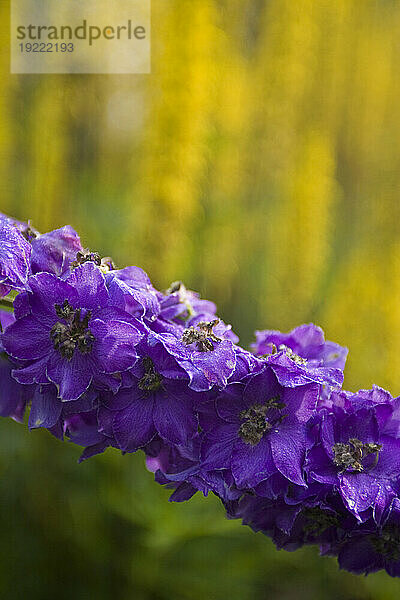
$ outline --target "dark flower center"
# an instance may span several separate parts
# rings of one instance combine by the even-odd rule
[[[302,365],[306,365],[308,360],[304,358],[295,353],[291,348],[283,344],[282,344],[278,346],[278,351],[284,351],[287,357],[297,364]]]
[[[238,431],[239,435],[245,443],[254,446],[260,442],[266,432],[270,431],[273,427],[282,421],[284,417],[280,412],[286,405],[280,401],[279,395],[267,401],[265,405],[256,404],[246,410],[240,412],[239,417],[244,421],[240,426]]]
[[[276,354],[280,351],[284,351],[287,357],[291,359],[294,362],[299,365],[307,365],[307,359],[302,357],[297,354],[289,347],[283,344],[278,347],[273,343],[268,344],[271,348],[271,352],[263,355],[262,354],[261,358],[266,358],[271,355]]]
[[[75,261],[71,262],[71,268],[73,269],[87,262],[92,262],[103,269],[105,271],[115,270],[116,268],[113,261],[110,257],[101,258],[100,254],[96,252],[92,252],[88,250],[78,251],[76,257]]]
[[[360,472],[364,470],[363,460],[367,457],[375,453],[376,457],[372,467],[376,465],[382,445],[374,443],[365,443],[356,438],[351,438],[348,443],[336,443],[333,447],[334,456],[333,461],[336,466],[340,467],[342,471],[349,469],[358,472]]]
[[[174,283],[173,281],[167,290],[166,289],[166,294],[168,295],[179,292],[184,291],[186,291],[186,289],[182,281],[174,281]]]
[[[398,526],[388,525],[382,530],[380,535],[371,536],[371,542],[376,551],[387,559],[395,561],[400,561],[400,532]]]
[[[182,281],[174,281],[166,291],[166,295],[178,294],[179,302],[185,305],[186,311],[178,316],[179,320],[187,321],[191,317],[195,315],[195,311],[190,300],[186,287]]]
[[[303,510],[302,513],[306,520],[304,527],[304,532],[311,536],[317,536],[323,534],[329,527],[337,527],[339,523],[338,517],[333,514],[318,507],[311,507]]]
[[[54,348],[59,351],[62,357],[71,360],[74,354],[75,348],[78,348],[81,354],[86,354],[90,353],[95,339],[88,326],[91,315],[91,311],[87,311],[82,318],[82,308],[74,309],[66,299],[62,305],[56,304],[55,309],[57,316],[65,322],[56,322],[51,330],[50,335]]]
[[[152,359],[149,357],[144,357],[143,360],[144,374],[139,381],[138,385],[139,389],[149,392],[153,392],[157,391],[162,387],[162,383],[163,379],[161,375],[156,372]]]
[[[71,264],[71,268],[75,268],[87,262],[94,262],[97,266],[101,266],[101,256],[96,252],[92,252],[88,250],[78,251],[76,255],[76,259]]]
[[[216,319],[210,322],[199,322],[196,327],[192,326],[184,330],[181,340],[185,345],[196,344],[197,351],[203,352],[212,351],[215,349],[215,345],[223,341],[212,332],[213,328],[219,323],[219,319]]]
[[[29,223],[20,231],[25,239],[29,242],[31,242],[34,238],[35,240],[38,236],[37,232],[31,227]]]

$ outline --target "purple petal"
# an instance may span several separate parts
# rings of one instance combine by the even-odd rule
[[[103,439],[103,440],[93,445],[86,447],[82,453],[80,457],[78,462],[80,463],[96,455],[103,453],[110,445],[108,439]]]
[[[95,364],[89,355],[83,355],[76,351],[70,361],[62,357],[57,353],[53,353],[50,357],[47,366],[47,376],[58,388],[59,397],[64,401],[76,400],[88,389],[92,379],[95,368]]]
[[[268,437],[264,435],[264,438],[256,445],[247,444],[239,438],[235,443],[232,455],[231,467],[233,476],[238,487],[253,487],[263,480],[272,475],[277,470],[271,459],[271,452]]]
[[[39,384],[44,384],[49,383],[46,373],[46,368],[48,361],[48,357],[47,355],[24,368],[15,369],[12,371],[12,375],[16,381],[22,384],[27,385],[36,383]]]
[[[351,512],[357,516],[362,512],[366,510],[373,505],[375,499],[379,491],[379,488],[376,482],[368,474],[360,473],[352,473],[348,472],[343,474],[339,475],[340,487],[340,493],[345,503]]]
[[[235,367],[236,361],[236,357],[233,348],[232,343],[228,341],[221,341],[212,352],[200,352],[196,351],[192,353],[192,359],[194,366],[201,370],[204,374],[209,382],[221,387],[225,387],[228,379]]]
[[[79,297],[79,305],[83,307],[93,309],[108,305],[108,294],[106,286],[106,281],[104,276],[100,269],[92,262],[88,262],[74,269],[74,270],[68,278],[68,283],[76,289]]]
[[[31,309],[29,299],[29,292],[20,292],[16,297],[13,302],[14,312],[15,319],[19,319],[31,313]]]
[[[315,414],[315,410],[319,396],[320,386],[316,384],[310,384],[306,386],[299,386],[295,388],[286,388],[282,396],[282,401],[286,404],[290,417],[295,417],[299,422],[304,423],[308,422]]]
[[[62,406],[62,402],[58,399],[54,390],[45,390],[42,394],[38,389],[33,396],[31,409],[29,417],[29,426],[31,429],[41,427],[49,428],[54,426],[57,422],[61,414]]]
[[[18,320],[9,326],[2,337],[2,341],[7,353],[14,358],[22,360],[31,360],[40,358],[47,354],[51,351],[53,346],[50,337],[49,330],[32,315],[29,315]]]
[[[337,467],[335,467],[332,461],[326,453],[322,445],[316,445],[309,451],[307,461],[307,470],[310,476],[316,481],[331,485],[335,485],[338,483],[337,474]]]
[[[11,287],[18,290],[22,290],[25,288],[30,270],[30,266],[31,246],[18,229],[6,218],[0,215],[0,283],[3,287],[2,292],[7,291],[7,288]]]
[[[148,395],[133,399],[130,405],[124,410],[115,413],[113,420],[113,430],[117,443],[121,450],[129,452],[137,449],[147,444],[155,434],[155,429],[153,421],[153,417],[154,399]]]
[[[0,283],[0,298],[1,298],[5,296],[10,292],[11,288],[10,286]]]
[[[180,445],[186,444],[188,440],[194,436],[197,430],[198,425],[198,421],[195,416],[191,399],[185,399],[184,394],[174,395],[172,391],[168,389],[168,394],[164,397],[160,394],[155,394],[154,410],[153,417],[155,426],[160,436],[167,441],[173,444]]]
[[[278,432],[272,432],[269,437],[273,459],[276,467],[287,479],[300,486],[305,486],[305,483],[302,472],[302,467],[304,462],[306,443],[306,437],[305,430],[297,425],[287,424],[280,424]]]
[[[33,273],[44,272],[49,272],[59,276],[61,275],[65,264],[69,265],[76,257],[77,252],[82,250],[79,236],[70,226],[66,226],[59,229],[38,236],[31,241],[32,253],[31,265]]]
[[[349,415],[341,424],[340,441],[347,443],[350,438],[357,438],[366,443],[371,442],[376,442],[379,438],[379,430],[375,415],[371,410],[362,409],[353,415]]]
[[[29,284],[33,293],[29,299],[33,311],[40,319],[42,324],[51,327],[58,319],[55,309],[56,304],[62,305],[66,299],[71,305],[78,308],[78,296],[76,290],[66,282],[49,273],[40,273],[29,278]]]
[[[240,413],[247,408],[252,403],[251,399],[249,402],[245,402],[243,398],[244,386],[241,384],[231,384],[226,387],[216,399],[215,404],[218,415],[224,420],[231,423],[241,423]]]
[[[126,370],[132,367],[136,362],[138,357],[136,347],[143,335],[134,326],[129,323],[118,321],[111,321],[106,323],[98,319],[90,321],[89,327],[96,340],[93,349],[102,371],[106,373],[113,373]]]
[[[150,318],[159,314],[160,310],[160,305],[155,292],[150,286],[146,286],[147,289],[143,289],[143,283],[139,287],[127,284],[116,277],[114,277],[109,286],[109,292],[112,303],[122,308],[131,314],[139,316],[145,315]]]
[[[189,483],[183,482],[185,483],[180,484],[170,497],[169,500],[171,502],[181,502],[189,500],[198,490]]]
[[[204,434],[201,447],[202,465],[204,469],[221,469],[229,467],[234,444],[238,436],[237,429],[237,425],[230,425],[225,423],[216,426]]]
[[[245,389],[244,396],[250,405],[258,404],[260,405],[264,405],[266,401],[275,396],[279,396],[282,392],[282,388],[279,384],[274,373],[271,368],[265,368],[264,370],[250,378]]]
[[[378,460],[377,464],[373,470],[373,475],[376,476],[388,479],[398,479],[400,476],[400,439],[396,439],[388,436],[381,436],[380,442],[382,445],[382,449],[378,455]]]
[[[0,321],[1,327],[3,331],[9,326],[13,323],[15,322],[15,317],[13,313],[5,310],[0,309]]]

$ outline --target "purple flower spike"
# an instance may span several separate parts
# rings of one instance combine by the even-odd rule
[[[156,481],[172,491],[171,501],[184,502],[197,493],[216,495],[225,507],[228,518],[241,518],[243,523],[272,538],[277,547],[291,551],[308,544],[318,544],[321,555],[337,556],[340,567],[361,575],[382,569],[392,576],[400,578],[400,401],[378,386],[353,393],[341,389],[347,349],[325,339],[321,329],[312,324],[302,325],[285,334],[278,331],[258,331],[251,353],[238,345],[238,337],[216,315],[217,307],[176,281],[164,294],[154,288],[147,274],[137,266],[118,270],[111,259],[82,248],[78,234],[69,226],[41,235],[28,224],[0,215],[0,297],[13,289],[18,292],[12,305],[3,299],[10,312],[0,311],[0,415],[21,421],[29,411],[29,429],[45,428],[60,440],[67,439],[83,448],[80,462],[111,447],[127,453],[142,449]]]
[[[135,319],[122,311],[108,307],[109,298],[103,274],[93,263],[86,263],[79,267],[64,281],[49,273],[41,273],[29,279],[30,290],[29,297],[30,312],[8,327],[3,337],[3,344],[8,354],[16,360],[24,361],[25,366],[13,372],[15,379],[23,384],[44,383],[53,383],[57,386],[60,398],[66,401],[78,399],[88,388],[97,375],[117,373],[131,368],[137,360],[136,346],[142,337]]]

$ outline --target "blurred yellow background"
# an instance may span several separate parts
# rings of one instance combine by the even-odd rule
[[[10,75],[8,41],[9,2],[1,1],[0,184],[0,210],[22,219],[30,219],[41,232],[69,223],[79,231],[84,244],[114,258],[118,265],[137,264],[146,269],[155,285],[163,289],[176,278],[217,302],[221,316],[232,324],[246,346],[257,328],[287,329],[311,320],[322,326],[328,338],[350,347],[344,385],[352,391],[376,383],[399,395],[400,386],[400,1],[392,0],[152,0],[152,74],[124,76],[58,75]],[[348,598],[392,598],[395,587],[385,589],[379,576],[366,580],[340,577],[351,585]],[[142,590],[135,598],[201,598],[213,595],[165,595],[153,590],[149,596]],[[242,593],[242,598],[270,598],[261,592]],[[300,559],[281,557],[285,566],[302,563]],[[98,458],[105,470],[113,459]],[[56,442],[45,442],[47,453]]]
[[[400,2],[385,0],[271,0],[152,0],[152,74],[129,76],[8,75],[8,47],[2,43],[1,138],[1,209],[20,218],[29,218],[43,231],[69,222],[77,227],[87,245],[113,255],[120,265],[135,263],[147,269],[155,284],[164,287],[178,277],[217,302],[223,315],[234,324],[246,344],[255,328],[289,328],[311,319],[322,325],[330,337],[351,348],[345,384],[350,388],[369,387],[374,381],[400,394],[400,239],[398,235],[400,170]],[[2,23],[7,23],[7,2],[2,2]]]

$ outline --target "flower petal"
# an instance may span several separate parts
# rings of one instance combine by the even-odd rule
[[[276,467],[287,479],[296,484],[302,486],[306,486],[302,471],[305,456],[306,442],[306,437],[305,430],[295,425],[288,424],[285,426],[281,424],[278,432],[273,432],[269,435],[273,459]]]
[[[50,357],[47,366],[47,376],[58,388],[59,397],[64,401],[76,400],[87,390],[93,378],[94,364],[90,356],[83,355],[76,351],[70,361],[62,357],[57,353],[53,353]]]
[[[188,440],[194,436],[197,430],[198,425],[198,421],[195,416],[191,399],[186,399],[183,393],[176,395],[169,389],[165,397],[160,394],[155,394],[153,420],[154,418],[154,424],[160,436],[167,441],[173,444],[180,445],[186,444]]]
[[[276,468],[271,458],[271,451],[268,436],[264,436],[264,438],[256,445],[247,444],[239,438],[235,443],[232,455],[232,473],[238,487],[253,487],[276,472]]]
[[[136,346],[143,336],[138,329],[129,323],[120,321],[111,321],[106,323],[98,319],[94,319],[89,323],[89,327],[96,340],[92,351],[98,361],[101,371],[105,373],[112,373],[124,371],[134,366],[138,358]]]
[[[204,434],[201,447],[202,467],[206,470],[221,469],[230,467],[231,457],[234,444],[237,438],[237,426],[224,423],[221,423],[208,431]]]
[[[32,429],[40,427],[44,427],[49,428],[54,426],[57,422],[61,414],[62,408],[62,402],[57,397],[57,395],[54,390],[46,390],[41,393],[38,389],[33,396],[31,409],[29,417],[29,427]]]
[[[6,330],[2,338],[3,345],[7,353],[14,358],[21,360],[31,360],[38,359],[49,353],[53,347],[50,337],[49,330],[32,315],[28,315],[11,324]]]
[[[125,410],[114,413],[113,424],[113,432],[118,445],[122,451],[129,452],[133,451],[147,444],[155,434],[155,429],[153,421],[153,412],[154,402],[153,398],[143,395],[132,400],[131,404]]]
[[[69,284],[75,288],[78,294],[79,300],[79,306],[91,309],[95,309],[107,305],[108,301],[108,294],[106,286],[106,281],[104,276],[100,269],[92,262],[87,262],[82,265],[75,268],[67,280]]]

